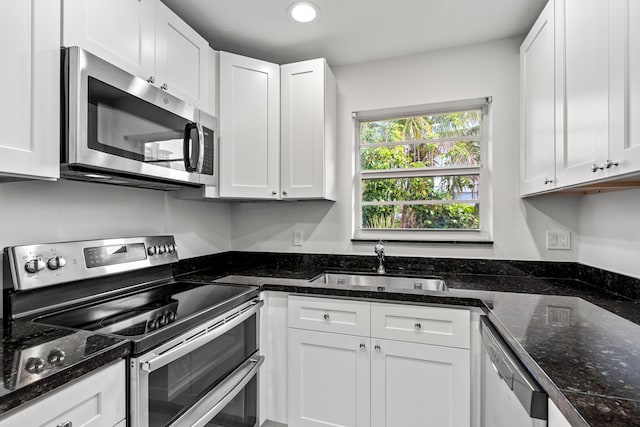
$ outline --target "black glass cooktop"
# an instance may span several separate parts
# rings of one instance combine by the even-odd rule
[[[140,353],[161,343],[203,322],[220,314],[233,307],[251,299],[258,295],[258,287],[253,286],[191,282],[171,282],[146,290],[90,305],[36,318],[35,322],[98,332],[132,339],[132,353]]]

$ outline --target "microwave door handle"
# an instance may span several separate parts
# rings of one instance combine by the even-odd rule
[[[186,172],[192,172],[196,170],[195,162],[193,161],[194,151],[197,159],[198,152],[193,148],[196,146],[193,142],[191,136],[191,132],[193,129],[197,129],[197,123],[187,123],[185,126],[183,144],[183,159]]]
[[[224,409],[230,401],[238,395],[253,378],[264,361],[264,356],[260,356],[256,353],[229,375],[217,386],[196,403],[187,411],[172,423],[169,426],[181,426],[188,425],[194,427],[203,427]]]
[[[204,130],[201,124],[197,123],[198,134],[199,136],[198,151],[198,155],[193,157],[197,158],[196,171],[201,174],[203,168],[204,162],[205,147]]]
[[[176,346],[162,353],[158,354],[152,352],[148,353],[151,359],[140,363],[140,369],[147,372],[152,372],[188,354],[212,341],[242,323],[254,314],[264,305],[264,301],[260,300],[253,304],[247,309],[232,319],[225,323],[206,333],[197,336],[197,337]]]

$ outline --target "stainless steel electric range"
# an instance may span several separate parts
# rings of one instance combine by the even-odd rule
[[[9,247],[5,251],[4,321],[23,320],[49,325],[89,331],[131,340],[129,425],[136,427],[197,425],[204,426],[255,427],[258,422],[258,396],[257,373],[264,359],[259,350],[259,318],[261,305],[258,287],[176,280],[172,275],[172,264],[178,261],[178,249],[173,236],[154,236],[30,245]],[[38,370],[46,370],[48,361],[43,356],[36,365]],[[26,369],[35,370],[33,363]],[[59,356],[65,358],[64,349]]]

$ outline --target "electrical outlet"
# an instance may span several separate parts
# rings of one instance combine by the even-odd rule
[[[547,249],[552,250],[571,250],[570,232],[567,230],[547,230],[546,235],[546,245]]]
[[[293,246],[302,246],[303,244],[303,234],[302,230],[294,230],[293,235]]]

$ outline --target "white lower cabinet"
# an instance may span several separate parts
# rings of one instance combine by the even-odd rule
[[[389,340],[372,339],[371,376],[371,427],[423,426],[454,427],[470,425],[470,350]]]
[[[0,419],[0,427],[21,426],[36,426],[45,427],[68,426],[103,427],[124,426],[126,415],[125,361],[123,360],[98,371],[74,381],[37,399],[16,412]]]
[[[471,397],[470,323],[468,310],[392,304],[372,304],[363,302],[296,296],[290,296],[288,320],[289,396],[288,427],[331,426],[352,427],[471,426]],[[446,331],[447,340],[455,343],[457,347],[424,343],[431,341],[438,322]],[[414,331],[410,331],[404,326],[408,318]],[[343,333],[346,330],[360,331],[355,334]],[[368,317],[356,314],[370,312]],[[394,336],[393,329],[399,332]]]
[[[370,366],[369,337],[363,337],[289,328],[289,369],[291,373],[289,389],[289,426],[309,427],[328,426],[342,426],[365,427],[370,426]]]
[[[571,427],[571,423],[567,420],[554,403],[551,399],[548,399],[548,427]]]

